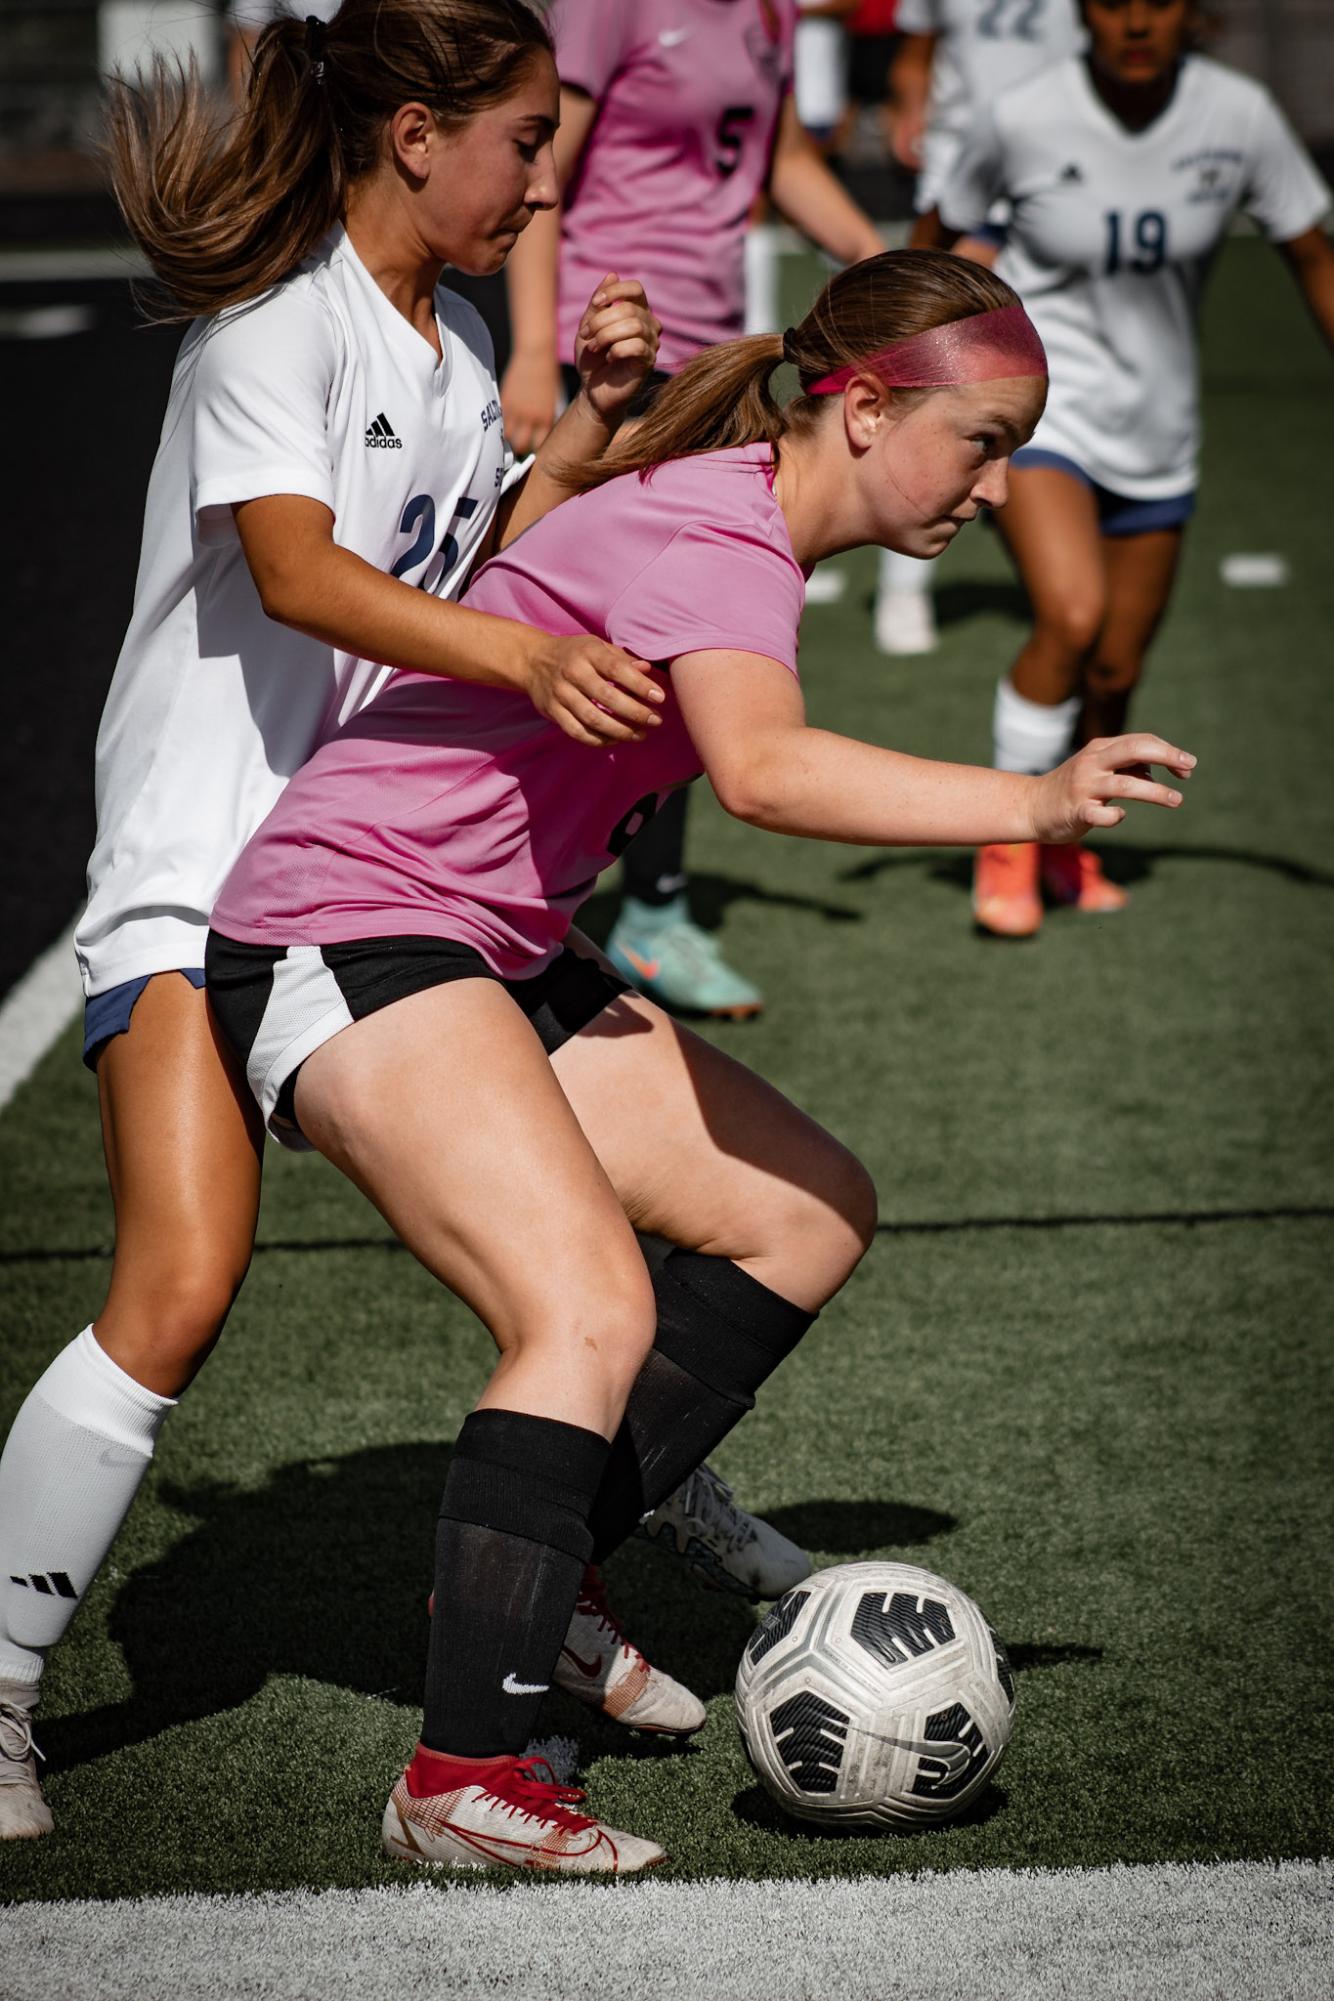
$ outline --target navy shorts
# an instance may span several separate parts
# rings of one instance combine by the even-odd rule
[[[150,974],[133,979],[87,999],[85,1003],[83,1061],[90,1070],[96,1070],[96,1061],[103,1045],[115,1036],[128,1031],[133,1010],[150,979],[158,976]],[[177,969],[197,991],[205,987],[204,969],[191,967]]]
[[[482,978],[502,985],[531,1022],[549,1056],[631,987],[597,962],[564,947],[548,967],[524,979],[502,980],[472,946],[438,937],[406,935],[324,945],[283,948],[241,943],[210,931],[206,949],[207,985],[214,1016],[245,1069],[247,1080],[273,1137],[291,1148],[308,1147],[295,1118],[294,1090],[301,1063],[342,1029],[399,1000],[463,978]]]
[[[1015,470],[1046,468],[1061,471],[1078,480],[1092,492],[1097,506],[1100,532],[1108,537],[1122,537],[1182,527],[1195,511],[1195,494],[1193,490],[1159,499],[1139,500],[1116,492],[1098,483],[1076,462],[1063,454],[1026,445],[1015,452],[1009,462]]]

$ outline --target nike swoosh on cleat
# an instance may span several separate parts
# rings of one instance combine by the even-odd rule
[[[599,1657],[594,1657],[594,1661],[590,1664],[583,1660],[567,1646],[562,1649],[562,1654],[571,1661],[576,1668],[587,1678],[591,1680],[597,1677],[602,1668],[602,1663]]]
[[[516,1695],[522,1695],[545,1692],[549,1691],[549,1684],[531,1684],[519,1682],[511,1671],[507,1674],[502,1683],[502,1691]]]
[[[628,947],[622,945],[621,950],[623,955],[645,979],[652,979],[658,976],[661,963],[658,959],[645,959]]]

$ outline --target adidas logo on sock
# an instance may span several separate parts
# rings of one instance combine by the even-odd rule
[[[11,1574],[11,1583],[26,1588],[35,1589],[40,1595],[56,1595],[66,1599],[75,1599],[78,1595],[68,1575],[63,1572],[54,1572],[47,1574],[31,1574],[27,1577]]]
[[[402,449],[402,441],[397,437],[384,413],[379,413],[365,433],[365,444],[367,448]]]

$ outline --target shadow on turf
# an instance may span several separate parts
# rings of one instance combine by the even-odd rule
[[[1302,887],[1334,890],[1334,873],[1286,857],[1262,854],[1251,850],[1190,843],[1155,846],[1120,841],[1099,847],[1099,858],[1110,881],[1130,890],[1151,877],[1157,864],[1184,861],[1237,865],[1260,870]],[[886,871],[908,867],[925,867],[931,879],[957,889],[962,894],[971,894],[973,863],[971,850],[940,856],[928,851],[910,850],[877,854],[844,870],[839,879],[850,884],[871,881]]]
[[[984,1825],[1006,1809],[1009,1795],[999,1785],[988,1786],[975,1805],[941,1827],[899,1830],[833,1826],[828,1828],[801,1822],[785,1814],[756,1783],[735,1794],[732,1808],[737,1819],[767,1833],[804,1843],[857,1842],[919,1843],[939,1833]]]
[[[436,1514],[450,1454],[448,1446],[425,1441],[282,1465],[260,1489],[244,1490],[220,1483],[159,1484],[158,1499],[195,1523],[162,1560],[132,1573],[119,1588],[107,1621],[108,1636],[121,1650],[134,1692],[124,1701],[44,1721],[42,1742],[53,1769],[70,1767],[154,1737],[173,1726],[222,1713],[250,1701],[273,1675],[302,1677],[416,1709],[421,1705]],[[608,1566],[611,1593],[638,1645],[706,1699],[732,1687],[740,1651],[754,1629],[755,1611],[747,1601],[704,1590],[684,1567],[641,1540],[630,1543]],[[954,1526],[951,1516],[891,1502],[815,1500],[775,1511],[774,1523],[828,1557],[853,1558],[921,1542]],[[600,1748],[662,1756],[662,1746],[633,1739],[571,1702],[554,1695],[542,1731],[576,1728]]]
[[[706,932],[721,929],[729,908],[736,903],[757,903],[771,908],[802,912],[835,923],[864,922],[864,914],[852,907],[798,894],[772,890],[730,876],[691,872],[689,894],[691,916]],[[615,921],[622,897],[618,885],[597,892],[579,909],[579,928],[598,945],[604,946]]]

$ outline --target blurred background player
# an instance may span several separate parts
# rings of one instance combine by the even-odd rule
[[[650,393],[703,348],[736,337],[745,323],[745,238],[751,207],[765,185],[776,207],[841,265],[875,254],[882,248],[876,229],[838,183],[798,122],[791,91],[796,0],[560,0],[551,15],[562,87],[556,157],[562,195],[559,217],[545,217],[526,236],[508,270],[514,353],[500,385],[507,433],[517,451],[532,449],[551,428],[569,368],[578,294],[587,269],[631,271],[644,281],[664,330]],[[739,1018],[759,1013],[764,999],[753,983],[725,962],[716,941],[691,916],[685,860],[687,794],[681,790],[630,845],[624,857],[624,902],[608,943],[609,955],[623,976],[666,1006],[698,1014]]]
[[[1023,296],[1044,339],[1051,366],[1050,398],[1032,444],[1014,457],[1008,502],[996,519],[1030,598],[1034,627],[996,693],[995,762],[1003,770],[1039,771],[1058,763],[1074,742],[1120,732],[1152,638],[1166,609],[1195,495],[1199,441],[1197,314],[1209,265],[1239,211],[1253,218],[1281,251],[1326,339],[1334,345],[1334,249],[1321,226],[1330,191],[1263,86],[1191,50],[1198,17],[1189,0],[1083,0],[1089,50],[1004,93],[978,127],[943,190],[942,218],[953,231],[974,235],[1000,200],[1010,217],[997,267]],[[1030,936],[1042,922],[1042,896],[1092,912],[1120,909],[1126,898],[1086,849],[1043,850],[1026,844],[983,848],[974,869],[976,923],[996,936]]]
[[[937,212],[942,191],[962,146],[996,93],[1075,51],[1080,40],[1074,0],[899,0],[894,22],[902,37],[892,63],[890,137],[896,160],[919,175],[913,201],[917,216],[911,242],[934,245],[942,240]],[[887,550],[880,558],[874,617],[874,638],[884,652],[910,655],[932,649],[936,643],[931,567]]]

